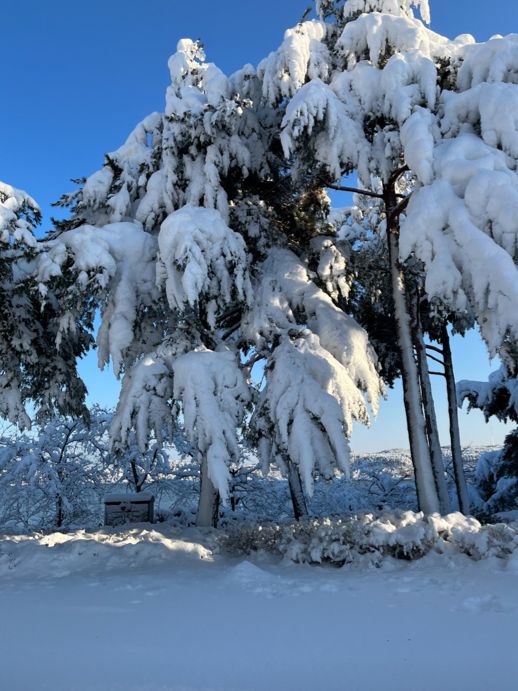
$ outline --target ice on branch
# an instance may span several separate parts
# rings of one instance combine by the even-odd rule
[[[193,307],[202,296],[208,303],[208,314],[209,322],[212,326],[218,310],[233,301],[248,301],[251,295],[246,248],[243,238],[229,228],[217,210],[186,206],[170,215],[162,224],[158,238],[159,252],[157,279],[160,284],[165,282],[167,296],[170,308],[183,310],[187,304]]]

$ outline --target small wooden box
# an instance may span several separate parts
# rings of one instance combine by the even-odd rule
[[[153,522],[154,518],[154,497],[147,493],[128,493],[126,494],[111,494],[106,496],[104,500],[105,516],[105,525],[110,526],[119,526],[132,523]]]

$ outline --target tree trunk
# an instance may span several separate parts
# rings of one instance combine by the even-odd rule
[[[414,354],[411,324],[406,298],[404,275],[399,260],[399,218],[397,214],[398,201],[393,186],[384,192],[387,217],[387,236],[390,268],[398,341],[401,353],[401,362],[404,402],[411,455],[414,468],[417,494],[419,508],[427,515],[441,510],[435,484],[426,435],[425,421],[423,413],[417,366]]]
[[[446,480],[443,458],[438,431],[436,414],[433,397],[427,359],[427,354],[421,327],[417,315],[415,327],[415,344],[420,381],[426,429],[429,445],[431,462],[442,515],[451,512],[451,507]]]
[[[219,494],[215,488],[208,474],[208,466],[207,459],[203,458],[200,467],[200,490],[197,517],[197,525],[201,527],[217,527],[219,510],[220,499]]]
[[[287,460],[288,476],[288,482],[293,508],[295,520],[299,520],[308,515],[307,505],[298,468],[289,460]]]
[[[136,493],[140,493],[141,491],[141,487],[142,487],[138,474],[138,472],[136,464],[133,460],[130,463],[133,478],[134,488]]]
[[[57,474],[60,486],[59,492],[56,495],[56,527],[60,529],[63,525],[64,519],[64,504],[62,495],[65,476],[62,467],[63,459],[63,454],[61,454],[58,463],[58,467]]]
[[[61,495],[57,493],[56,498],[56,527],[60,529],[63,525],[64,516],[63,507],[63,500]]]
[[[441,335],[441,343],[443,351],[443,356],[448,402],[449,424],[452,461],[459,506],[460,511],[467,515],[470,511],[470,503],[463,465],[459,426],[458,415],[458,406],[452,356],[447,326],[444,325]]]

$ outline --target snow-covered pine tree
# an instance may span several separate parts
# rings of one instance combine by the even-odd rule
[[[22,429],[31,425],[25,409],[25,401],[32,401],[40,418],[48,418],[56,414],[71,413],[77,415],[85,413],[84,402],[85,388],[76,371],[76,358],[85,353],[90,344],[90,337],[80,321],[71,322],[67,335],[62,333],[63,322],[67,321],[66,302],[66,285],[62,280],[57,287],[62,297],[60,302],[51,286],[39,285],[36,276],[39,267],[47,260],[41,244],[37,242],[33,232],[40,219],[40,211],[35,201],[26,193],[0,182],[0,303],[2,307],[0,318],[0,415],[15,423]]]
[[[346,469],[351,419],[368,420],[364,392],[375,407],[381,389],[374,356],[363,329],[341,311],[317,285],[316,275],[307,268],[308,240],[319,231],[315,219],[323,219],[324,195],[307,195],[292,184],[280,155],[278,110],[264,102],[258,76],[250,66],[227,78],[213,65],[205,62],[200,44],[183,39],[169,63],[172,82],[167,94],[165,114],[153,114],[137,127],[123,147],[106,157],[105,167],[86,180],[81,189],[61,202],[72,204],[72,219],[60,227],[47,247],[55,272],[76,271],[79,292],[86,290],[101,310],[102,322],[97,338],[101,366],[111,358],[117,375],[124,374],[120,399],[112,428],[114,442],[123,448],[133,430],[143,451],[152,437],[160,443],[181,423],[198,456],[202,472],[198,523],[215,523],[218,497],[228,498],[229,466],[239,460],[239,435],[256,395],[250,381],[250,367],[264,361],[266,382],[251,420],[264,462],[277,461],[301,491],[311,491],[314,468],[328,476],[333,468]]]
[[[205,62],[201,44],[184,39],[169,63],[172,81],[167,93],[166,112],[146,117],[119,150],[107,156],[105,166],[85,181],[80,191],[61,200],[72,205],[72,219],[58,229],[57,237],[50,241],[49,253],[61,272],[67,260],[78,274],[79,284],[101,309],[101,324],[97,337],[100,367],[111,359],[117,377],[124,373],[122,392],[112,429],[115,447],[127,445],[133,429],[142,451],[146,450],[151,434],[159,444],[174,431],[174,422],[180,418],[199,455],[202,468],[202,496],[227,495],[227,463],[238,458],[237,432],[250,397],[235,347],[226,347],[215,328],[221,312],[250,297],[246,243],[228,226],[229,206],[223,181],[244,178],[258,159],[254,119],[242,105],[229,80],[213,65]],[[214,508],[200,501],[199,522],[208,524]],[[246,89],[247,75],[243,76],[243,93]]]
[[[492,353],[499,351],[505,360],[509,340],[515,343],[518,333],[516,251],[517,174],[516,69],[517,62],[516,37],[496,38],[477,46],[469,35],[450,40],[427,29],[414,14],[412,6],[418,8],[425,23],[429,21],[428,0],[349,0],[343,3],[325,0],[318,3],[322,21],[308,21],[287,32],[283,45],[260,65],[264,96],[274,103],[285,104],[282,141],[293,175],[307,181],[310,170],[314,185],[334,185],[353,170],[366,194],[383,202],[401,359],[406,412],[420,506],[426,513],[440,509],[427,443],[416,362],[414,358],[412,325],[402,261],[413,254],[426,268],[425,290],[429,299],[438,298],[454,312],[472,312]]]

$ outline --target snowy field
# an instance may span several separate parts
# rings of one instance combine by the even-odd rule
[[[518,550],[505,560],[490,556],[477,562],[458,552],[432,552],[413,562],[385,558],[380,569],[357,563],[340,568],[298,565],[266,555],[235,559],[221,553],[214,533],[164,527],[160,530],[60,534],[4,537],[0,542],[0,613],[1,691],[215,691],[318,690],[384,691],[427,690],[511,691],[516,689],[516,632],[518,628]]]

